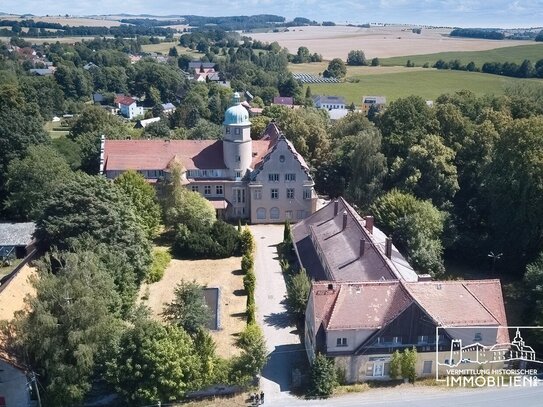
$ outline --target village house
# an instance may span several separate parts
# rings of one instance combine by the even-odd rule
[[[6,261],[10,259],[22,259],[34,252],[36,242],[33,236],[35,229],[35,223],[31,222],[26,222],[22,223],[0,223],[0,266],[2,261]]]
[[[336,109],[345,109],[346,106],[344,97],[332,96],[318,96],[320,95],[312,97],[314,102],[315,107],[329,110]]]
[[[169,103],[162,104],[163,112],[165,114],[171,114],[175,112],[176,108],[172,103],[168,102]]]
[[[347,202],[339,198],[292,227],[293,245],[299,261],[313,281],[308,301],[305,319],[305,344],[308,357],[311,362],[318,352],[334,358],[336,366],[342,369],[348,382],[355,382],[379,379],[389,379],[389,366],[393,351],[415,347],[418,352],[416,367],[417,376],[428,376],[436,374],[436,353],[441,364],[467,363],[475,358],[476,349],[467,348],[461,362],[453,353],[455,340],[467,344],[477,343],[488,347],[497,346],[504,352],[508,350],[509,334],[505,327],[507,323],[500,280],[444,281],[433,281],[429,275],[418,275],[392,243],[391,239],[375,226],[373,216],[360,217]],[[502,368],[506,361],[500,360]]]
[[[129,96],[122,95],[118,95],[114,101],[115,105],[118,106],[119,110],[122,115],[130,120],[138,116],[143,116],[144,112],[143,107],[137,106],[137,103],[135,99]]]
[[[376,113],[381,113],[385,109],[386,105],[386,96],[363,96],[362,101],[361,110],[366,116],[372,108],[376,109]]]
[[[272,121],[259,140],[251,140],[249,115],[246,108],[242,106],[239,94],[235,93],[232,106],[225,112],[222,140],[108,140],[103,136],[101,150],[101,173],[109,179],[114,179],[126,170],[137,170],[151,183],[164,182],[169,176],[173,164],[181,167],[183,184],[192,191],[199,192],[213,204],[219,217],[229,219],[243,218],[253,223],[281,223],[288,219],[293,222],[303,219],[315,211],[317,200],[313,180],[307,164],[287,138]]]

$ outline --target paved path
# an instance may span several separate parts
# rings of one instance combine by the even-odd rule
[[[278,260],[277,245],[283,240],[283,225],[251,225],[250,229],[255,237],[256,245],[255,267],[256,279],[256,287],[255,296],[257,308],[257,316],[266,338],[270,358],[262,373],[261,388],[265,393],[266,404],[276,405],[278,402],[287,405],[296,400],[288,392],[292,368],[296,366],[298,360],[305,358],[305,351],[299,340],[295,326],[290,325],[283,301],[286,295],[286,287]]]

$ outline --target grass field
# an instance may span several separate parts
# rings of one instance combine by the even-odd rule
[[[152,52],[161,53],[167,55],[171,47],[176,46],[179,55],[183,54],[187,54],[195,58],[200,58],[204,55],[200,53],[191,49],[179,46],[176,42],[162,42],[158,44],[152,44],[142,45],[142,50],[145,52]]]
[[[56,122],[54,123],[50,121],[49,121],[44,124],[44,128],[52,139],[60,138],[60,137],[68,135],[70,130],[70,127],[64,126],[62,126],[61,122]],[[61,128],[66,129],[64,130],[57,130]]]
[[[455,52],[445,52],[432,54],[404,56],[380,59],[382,65],[387,66],[405,66],[407,60],[411,60],[417,66],[421,66],[427,62],[432,65],[439,59],[447,61],[459,59],[464,65],[472,61],[480,68],[486,62],[513,62],[520,63],[525,59],[529,59],[534,63],[543,58],[543,43],[538,43],[540,44],[512,46],[504,48],[498,48],[490,50]]]
[[[399,73],[392,73],[384,75],[361,75],[353,78],[360,81],[356,83],[345,82],[336,84],[310,84],[312,95],[333,95],[346,97],[347,103],[359,104],[363,95],[381,95],[386,96],[388,101],[411,95],[417,95],[429,100],[435,100],[440,94],[453,92],[463,89],[468,89],[477,94],[504,94],[504,85],[517,81],[535,81],[543,83],[541,80],[517,79],[494,75],[460,71],[425,69],[427,70]]]
[[[373,75],[377,75],[395,73],[410,72],[423,70],[427,70],[421,67],[409,68],[402,66],[386,66],[388,67],[381,66],[375,67],[367,66],[347,66],[347,77],[356,76]],[[327,61],[321,62],[298,64],[289,64],[289,70],[294,73],[306,73],[315,75],[322,74],[323,71],[327,69],[328,63]]]

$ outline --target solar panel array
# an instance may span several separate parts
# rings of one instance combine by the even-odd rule
[[[306,84],[307,83],[339,83],[340,81],[339,79],[333,78],[327,78],[305,73],[294,73],[293,76],[294,78],[302,83]]]

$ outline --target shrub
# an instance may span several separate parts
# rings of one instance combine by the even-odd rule
[[[253,302],[247,306],[247,312],[246,310],[247,316],[247,325],[256,324],[256,307],[253,299]]]
[[[192,231],[185,225],[181,224],[177,226],[175,240],[172,248],[174,255],[184,258],[192,258],[196,259],[203,258],[224,258],[239,254],[240,241],[238,233],[234,227],[222,221],[216,221],[210,229],[202,228]]]
[[[244,274],[246,274],[250,271],[252,271],[254,264],[254,259],[252,254],[251,253],[247,253],[242,257],[241,264],[241,269]]]
[[[299,272],[295,274],[287,280],[287,306],[290,312],[300,319],[302,319],[305,314],[311,283],[306,271],[302,268]]]
[[[153,261],[149,272],[147,278],[147,283],[152,283],[157,282],[161,280],[164,274],[165,270],[169,264],[171,260],[171,255],[166,251],[158,251],[158,250],[153,253]]]
[[[242,350],[242,354],[238,358],[236,363],[243,374],[253,377],[259,374],[266,363],[268,358],[268,354],[264,336],[260,328],[257,324],[248,324],[244,331],[240,335],[236,343],[238,347]]]
[[[283,241],[284,242],[290,242],[292,241],[291,234],[291,229],[290,224],[288,218],[285,222],[284,226]]]
[[[243,279],[244,288],[248,296],[254,296],[254,292],[256,283],[256,277],[253,271],[251,270],[246,273]]]
[[[392,379],[395,379],[401,376],[401,366],[402,356],[398,350],[396,350],[392,355],[391,357],[389,374]]]
[[[318,354],[313,362],[311,370],[311,379],[310,394],[319,397],[326,397],[332,394],[334,389],[337,385],[337,372],[335,368],[333,360],[328,358],[324,355]]]
[[[240,236],[240,242],[241,254],[245,255],[253,252],[255,247],[255,244],[253,236],[249,229],[246,226],[241,233]]]
[[[233,226],[221,220],[217,220],[213,225],[210,232],[211,237],[220,247],[217,254],[218,258],[228,257],[239,254],[240,246],[240,236]]]
[[[401,358],[401,369],[402,377],[408,379],[412,383],[414,383],[416,378],[416,369],[417,353],[416,348],[413,347],[412,349],[405,349]]]

